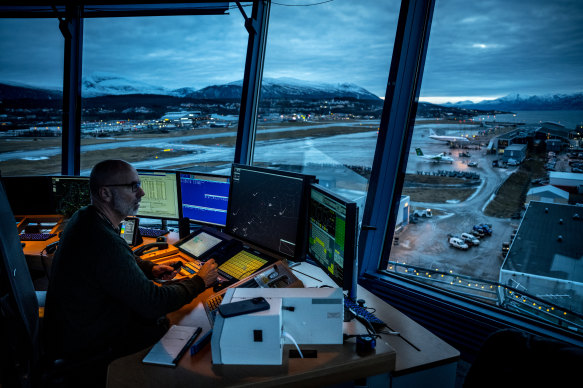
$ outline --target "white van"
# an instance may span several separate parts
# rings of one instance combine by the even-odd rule
[[[451,237],[449,240],[450,247],[451,246],[459,249],[466,250],[470,247],[461,239],[456,237]]]
[[[475,236],[469,233],[462,233],[460,236],[463,241],[470,245],[476,246],[480,244],[480,240]]]

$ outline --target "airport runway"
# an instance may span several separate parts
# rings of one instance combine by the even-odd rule
[[[497,188],[512,171],[491,168],[491,156],[485,155],[485,149],[469,151],[470,157],[459,157],[460,150],[450,149],[446,143],[429,138],[429,128],[434,128],[438,134],[458,136],[477,132],[481,128],[474,125],[437,125],[420,123],[415,128],[406,172],[446,170],[475,171],[481,175],[481,185],[474,195],[464,202],[440,204],[424,203],[410,203],[414,207],[428,207],[440,210],[443,215],[407,227],[400,237],[400,244],[392,249],[391,257],[417,265],[446,268],[462,274],[496,280],[501,262],[499,255],[502,242],[508,240],[513,228],[518,225],[509,221],[485,217],[482,211]],[[365,125],[373,125],[374,131],[325,137],[285,139],[256,142],[254,161],[294,166],[305,166],[301,172],[317,175],[322,184],[357,202],[362,208],[365,203],[367,180],[344,165],[371,167],[377,138],[376,128],[378,122],[365,121]],[[234,147],[190,145],[183,142],[198,139],[207,139],[216,135],[191,135],[191,136],[149,140],[118,139],[111,143],[82,146],[82,152],[123,147],[150,147],[192,150],[192,154],[173,158],[159,159],[134,163],[135,167],[168,169],[189,163],[213,162],[219,165],[213,172],[228,174],[234,151]],[[494,225],[494,235],[468,251],[459,251],[447,245],[447,233],[457,234],[471,230],[472,224],[486,222]],[[61,148],[0,154],[0,160],[19,158],[40,158],[58,154]],[[451,152],[452,164],[437,164],[415,156],[415,148],[421,148],[426,155]],[[316,127],[345,125],[355,126],[355,121],[347,123],[339,122],[324,124]],[[290,126],[265,130],[271,132],[290,131]],[[478,168],[467,167],[468,160],[478,161]],[[293,130],[306,130],[316,128],[313,126],[297,126]],[[220,137],[233,136],[233,132],[220,134]],[[87,175],[90,171],[83,171],[81,175]]]

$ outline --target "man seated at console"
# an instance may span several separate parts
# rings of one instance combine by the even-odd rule
[[[51,359],[64,359],[65,363],[89,360],[66,377],[71,386],[104,385],[108,363],[113,359],[138,351],[154,344],[167,331],[169,324],[165,314],[182,307],[215,282],[217,275],[217,264],[211,259],[205,263],[196,276],[161,286],[154,284],[150,279],[162,277],[165,272],[174,271],[171,266],[154,264],[136,257],[125,240],[119,236],[118,226],[127,216],[136,214],[144,194],[136,169],[123,160],[105,160],[94,166],[90,176],[91,205],[81,209],[72,216],[60,238],[59,246],[53,260],[45,311],[45,328],[47,352]]]

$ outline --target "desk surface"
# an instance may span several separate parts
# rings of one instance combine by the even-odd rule
[[[367,306],[376,308],[375,314],[389,325],[392,330],[401,332],[400,336],[386,334],[377,340],[377,347],[374,354],[362,357],[356,354],[354,339],[349,340],[342,345],[310,346],[302,344],[301,349],[318,349],[317,358],[289,359],[289,345],[284,346],[283,366],[212,365],[210,344],[193,357],[188,352],[175,368],[142,364],[141,361],[150,349],[116,360],[110,364],[108,375],[108,388],[121,387],[188,386],[207,387],[240,386],[266,387],[271,386],[319,386],[333,384],[389,372],[397,375],[454,362],[459,358],[459,352],[421,326],[368,291],[359,286],[358,297],[366,300]],[[211,289],[207,290],[190,304],[169,315],[171,322],[183,325],[192,326],[201,325],[205,331],[210,328],[203,306],[199,302],[212,293]],[[365,333],[364,327],[358,322],[354,320],[345,324],[345,333]],[[302,272],[306,273],[306,265],[301,265]],[[309,277],[301,280],[309,284]]]
[[[298,386],[319,386],[338,383],[389,372],[401,374],[457,361],[459,352],[418,324],[371,293],[359,286],[358,298],[365,299],[367,306],[376,309],[375,315],[387,323],[392,330],[399,332],[400,336],[386,334],[377,340],[377,348],[373,354],[362,357],[356,354],[354,338],[341,345],[302,345],[301,349],[317,349],[317,358],[289,358],[290,344],[284,347],[282,366],[213,365],[211,361],[211,349],[209,344],[193,357],[187,352],[176,368],[151,365],[144,365],[141,361],[150,349],[146,349],[110,363],[108,374],[108,387],[132,387],[189,386],[206,387],[239,386]],[[211,328],[201,302],[213,293],[209,288],[189,304],[167,316],[172,323],[189,326],[202,326],[204,332]],[[295,274],[308,287],[318,287],[328,282],[324,272],[318,268],[303,263],[293,269]],[[24,250],[28,257],[38,257],[39,253],[49,241],[27,244]],[[355,320],[345,323],[345,333],[356,334],[366,334],[364,327]],[[178,239],[177,233],[167,235],[170,244]]]
[[[148,353],[148,349],[117,360],[110,364],[108,375],[108,387],[136,387],[183,386],[214,387],[251,385],[256,387],[279,386],[320,386],[388,372],[394,369],[396,352],[384,337],[377,341],[377,348],[374,354],[363,357],[356,355],[354,338],[341,345],[301,345],[302,350],[313,349],[317,350],[317,358],[289,358],[289,351],[294,346],[285,344],[282,366],[232,365],[213,365],[211,361],[211,349],[209,344],[193,357],[188,352],[175,368],[142,364],[141,360]],[[188,305],[169,315],[171,322],[189,326],[202,326],[205,332],[210,327],[201,300],[211,294],[212,290],[207,290]],[[354,333],[366,333],[357,321],[345,323],[345,332]]]

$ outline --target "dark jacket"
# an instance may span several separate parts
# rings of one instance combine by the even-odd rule
[[[145,336],[148,332],[147,327],[154,325],[158,318],[185,305],[205,289],[204,281],[199,276],[160,287],[150,280],[153,264],[135,257],[130,248],[108,221],[103,218],[95,207],[89,206],[79,210],[69,221],[61,237],[58,249],[53,260],[45,310],[45,340],[49,354],[53,357],[72,358],[85,356],[106,350],[113,347],[118,355],[126,353],[123,348],[127,347],[130,352],[138,349],[132,349],[131,338]],[[147,344],[155,342],[159,336],[155,339],[137,338]]]

